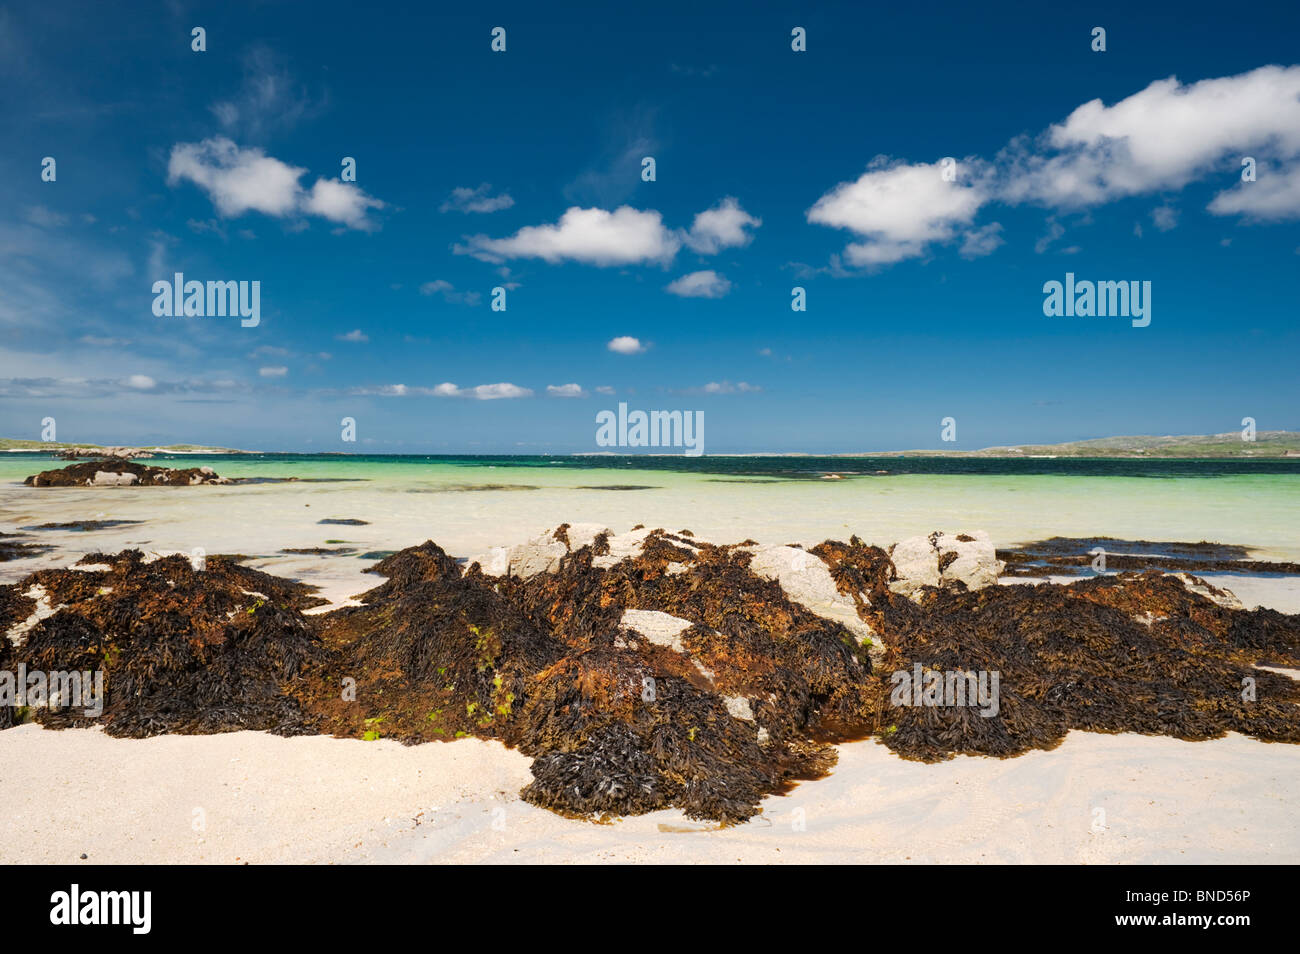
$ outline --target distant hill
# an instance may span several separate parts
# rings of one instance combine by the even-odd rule
[[[1181,458],[1275,458],[1292,457],[1300,461],[1300,432],[1282,431],[1258,431],[1253,442],[1243,441],[1239,431],[1213,435],[1141,436],[1120,436],[1054,444],[1026,444],[990,447],[971,451],[944,450],[934,449],[835,455],[845,457],[868,456],[939,456],[972,457]]]

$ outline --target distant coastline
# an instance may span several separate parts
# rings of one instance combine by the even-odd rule
[[[719,458],[751,457],[853,459],[858,458],[925,457],[1031,459],[1075,458],[1080,459],[1294,459],[1300,462],[1300,431],[1258,431],[1253,441],[1243,440],[1239,431],[1208,435],[1147,435],[1117,436],[1051,444],[1025,444],[993,446],[974,450],[936,449],[885,450],[826,453],[764,451],[707,455]],[[303,456],[425,456],[418,451],[399,454],[368,452],[257,451],[183,443],[153,446],[139,445],[139,449],[155,453],[175,455],[233,455],[288,454]],[[110,448],[112,444],[45,442],[0,438],[0,451],[8,453],[53,453],[74,448]],[[603,451],[530,455],[521,456],[590,457],[625,456],[682,456],[666,454],[621,455]],[[521,455],[497,454],[441,454],[427,456],[513,457]]]

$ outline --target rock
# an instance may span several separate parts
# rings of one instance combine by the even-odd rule
[[[230,479],[219,477],[210,467],[179,469],[137,464],[120,456],[69,465],[61,469],[49,470],[27,477],[25,485],[37,487],[72,486],[137,486],[217,484],[231,483]]]
[[[825,562],[815,555],[797,547],[768,545],[753,548],[750,569],[759,576],[777,581],[787,597],[819,616],[840,622],[861,641],[873,642],[874,631],[860,618],[855,601],[839,591]]]
[[[66,448],[57,452],[57,456],[63,459],[102,458],[115,458],[119,459],[148,458],[153,456],[151,452],[146,449],[114,446],[101,448],[85,447]]]
[[[1236,595],[1229,590],[1217,587],[1198,577],[1186,572],[1177,572],[1170,575],[1180,580],[1188,591],[1206,597],[1221,607],[1229,609],[1245,609],[1244,605]]]
[[[1005,565],[997,559],[995,550],[987,531],[975,531],[952,534],[937,531],[928,535],[908,538],[894,545],[890,551],[897,579],[889,585],[891,590],[913,600],[924,586],[944,587],[959,581],[972,591],[996,584]]]
[[[565,524],[560,527],[544,531],[533,539],[516,545],[492,547],[485,553],[468,558],[467,564],[478,563],[483,574],[489,576],[504,576],[511,575],[526,579],[539,573],[552,572],[559,567],[561,559],[571,552],[595,543],[598,537],[611,534],[609,528],[599,524],[586,523],[582,524]]]
[[[140,477],[134,473],[117,473],[106,470],[102,470],[95,473],[92,480],[93,485],[112,486],[124,486],[138,484]]]
[[[685,648],[680,638],[680,634],[694,625],[689,621],[659,611],[647,610],[625,609],[620,623],[626,628],[643,636],[652,643],[666,647],[678,652],[685,652]]]

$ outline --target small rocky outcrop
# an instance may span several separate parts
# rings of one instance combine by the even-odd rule
[[[205,484],[230,484],[232,480],[220,476],[210,467],[177,469],[139,464],[126,459],[114,457],[74,464],[60,469],[44,471],[26,478],[25,485],[36,487],[85,486],[109,487],[114,486],[187,486]]]

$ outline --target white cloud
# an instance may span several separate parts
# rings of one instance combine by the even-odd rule
[[[1000,223],[994,222],[983,227],[974,229],[965,234],[960,253],[963,258],[972,259],[989,255],[1005,242],[1000,235],[1003,229]]]
[[[696,215],[689,231],[683,237],[684,242],[693,250],[701,254],[712,255],[724,248],[743,246],[749,243],[753,237],[746,229],[751,228],[755,229],[761,226],[761,220],[746,213],[734,197],[726,197],[714,207]]]
[[[474,189],[460,187],[453,189],[449,197],[440,207],[440,212],[457,211],[464,213],[490,213],[512,207],[515,202],[510,195],[503,193],[492,196],[490,184],[484,183]]]
[[[643,352],[647,349],[638,338],[630,336],[619,336],[610,340],[607,345],[608,350],[616,353],[629,355]]]
[[[602,209],[573,207],[567,210],[556,224],[524,227],[510,237],[495,239],[482,235],[469,236],[465,246],[457,246],[455,250],[496,264],[514,258],[539,258],[552,264],[571,261],[600,266],[611,266],[671,261],[680,247],[681,240],[664,226],[660,213],[621,206],[612,212]]]
[[[123,386],[138,390],[148,390],[153,389],[156,385],[156,380],[148,375],[138,374],[132,374],[121,382]]]
[[[509,383],[486,384],[463,389],[453,383],[447,382],[436,386],[432,391],[436,396],[470,398],[478,400],[489,400],[532,397],[532,390]]]
[[[599,394],[608,396],[616,393],[615,388],[608,386],[597,386],[594,390]]]
[[[345,334],[335,336],[336,340],[354,343],[365,343],[370,341],[369,337],[359,329],[355,329]]]
[[[315,101],[297,84],[287,68],[267,46],[259,45],[250,49],[243,57],[243,82],[236,98],[215,102],[210,109],[224,128],[232,132],[237,129],[256,139],[269,131],[291,128],[303,119],[318,114],[325,104]]]
[[[264,366],[259,369],[259,375],[264,378],[281,378],[286,376],[289,369],[285,366]]]
[[[1257,180],[1253,182],[1240,182],[1232,189],[1219,193],[1208,206],[1209,211],[1216,215],[1238,215],[1248,220],[1259,221],[1273,221],[1300,218],[1300,163],[1286,171],[1259,166]]]
[[[562,385],[547,385],[547,393],[552,396],[566,398],[580,398],[588,396],[576,382]]]
[[[725,296],[731,288],[731,282],[713,270],[696,271],[682,276],[666,286],[666,291],[681,297],[693,297],[717,299]]]
[[[1267,66],[1234,76],[1209,79],[1186,85],[1169,76],[1108,107],[1099,98],[1079,106],[1063,122],[1049,128],[1033,149],[1023,141],[1012,142],[1001,159],[1011,163],[1011,173],[1002,190],[1003,198],[1011,202],[1028,201],[1059,207],[1093,205],[1121,197],[1181,187],[1209,172],[1226,166],[1238,169],[1240,156],[1268,154],[1287,158],[1300,155],[1300,67]]]
[[[1079,209],[1137,195],[1177,190],[1205,176],[1240,172],[1242,157],[1255,158],[1261,173],[1256,183],[1239,182],[1213,199],[1208,210],[1215,215],[1239,215],[1249,220],[1300,219],[1300,66],[1265,66],[1242,74],[1182,84],[1174,77],[1160,80],[1109,107],[1099,99],[1085,103],[1039,136],[1013,139],[991,164],[972,157],[959,162],[957,181],[943,182],[938,165],[907,164],[878,157],[856,181],[839,185],[821,197],[806,214],[809,222],[847,229],[864,238],[846,247],[843,260],[857,267],[885,265],[926,254],[929,245],[963,237],[962,254],[988,254],[999,235],[991,226],[969,229],[977,210],[992,201],[1010,205],[1031,203],[1062,210]],[[1065,230],[1049,219],[1049,234],[1037,242],[1036,250],[1043,253]],[[1174,228],[1177,213],[1169,206],[1154,215],[1157,228]]]
[[[426,296],[440,295],[448,303],[476,306],[481,302],[481,293],[457,291],[452,283],[445,280],[439,279],[422,284],[419,288],[420,294]]]
[[[25,217],[28,222],[39,227],[50,228],[62,226],[67,223],[67,217],[61,213],[53,211],[42,205],[37,205],[27,208]]]
[[[746,382],[714,381],[699,387],[693,387],[676,390],[672,393],[687,395],[725,395],[755,393],[761,392],[763,388]]]
[[[1161,231],[1169,231],[1175,228],[1178,222],[1178,210],[1168,205],[1163,205],[1152,210],[1151,217],[1154,225]]]
[[[299,182],[306,169],[289,165],[254,147],[241,148],[228,138],[214,137],[198,143],[179,143],[173,146],[168,163],[168,183],[173,186],[182,181],[191,181],[206,192],[221,216],[231,218],[252,210],[280,218],[303,214],[317,215],[357,229],[371,229],[375,226],[365,216],[369,208],[384,208],[384,203],[366,194],[355,185],[334,180],[319,179],[309,192],[304,191]]]
[[[808,222],[847,229],[865,238],[845,248],[845,257],[851,265],[861,266],[885,265],[922,255],[928,243],[951,241],[959,227],[968,225],[988,197],[981,165],[970,159],[963,164],[967,171],[948,182],[939,163],[892,163],[879,156],[856,181],[840,184],[820,198],[807,213]],[[980,174],[973,176],[970,167]]]
[[[302,204],[303,211],[364,231],[372,231],[378,226],[366,217],[370,208],[381,209],[386,205],[381,201],[370,196],[354,185],[340,181],[321,178],[317,180]]]

